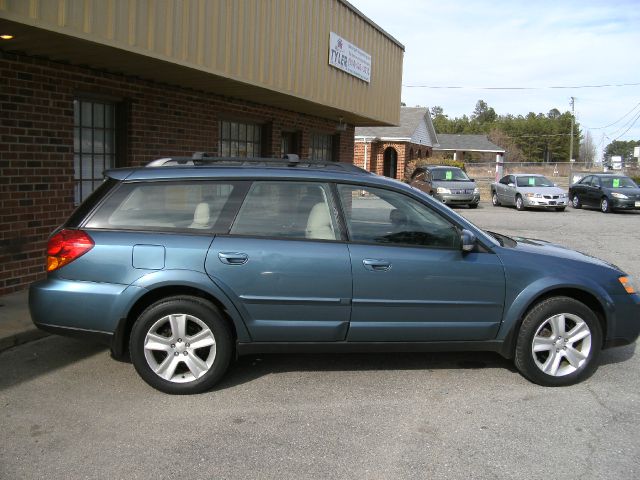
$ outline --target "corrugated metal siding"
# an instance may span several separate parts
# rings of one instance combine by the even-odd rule
[[[346,5],[337,0],[0,0],[0,15],[12,20],[125,50],[188,66],[226,78],[266,88],[390,124],[398,123],[403,55],[403,48]],[[329,35],[331,30],[373,56],[370,85],[328,65]]]

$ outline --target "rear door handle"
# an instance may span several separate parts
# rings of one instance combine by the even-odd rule
[[[373,271],[387,271],[391,268],[391,264],[389,261],[377,259],[363,259],[362,263],[366,269]]]
[[[238,252],[219,252],[218,257],[221,262],[228,265],[242,265],[247,263],[249,257],[246,253]]]

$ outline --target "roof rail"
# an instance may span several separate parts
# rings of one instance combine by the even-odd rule
[[[261,157],[248,158],[242,157],[216,157],[208,155],[206,152],[196,152],[190,157],[167,157],[154,160],[148,163],[146,167],[214,166],[261,167],[271,167],[312,168],[324,168],[332,170],[341,170],[346,172],[359,173],[371,173],[350,163],[305,159],[300,159],[298,155],[294,154],[284,154],[283,158]]]

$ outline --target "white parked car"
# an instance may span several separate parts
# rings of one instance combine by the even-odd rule
[[[523,210],[527,208],[533,208],[554,209],[558,211],[564,211],[568,203],[568,193],[564,190],[556,186],[553,182],[542,175],[536,174],[511,174],[505,176],[497,182],[491,183],[491,192],[492,202],[494,206],[505,205],[511,205],[515,206],[517,210]]]

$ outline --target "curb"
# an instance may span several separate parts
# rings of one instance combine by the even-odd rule
[[[11,348],[27,343],[49,336],[50,334],[34,327],[5,337],[0,338],[0,353]]]

